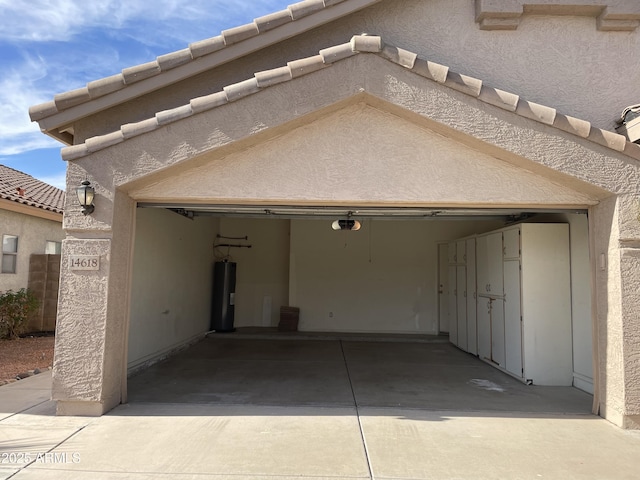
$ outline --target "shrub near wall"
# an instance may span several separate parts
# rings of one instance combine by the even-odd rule
[[[25,329],[28,316],[39,307],[39,303],[36,297],[27,289],[21,289],[16,292],[10,290],[0,294],[0,338],[5,339],[13,339],[18,337]]]

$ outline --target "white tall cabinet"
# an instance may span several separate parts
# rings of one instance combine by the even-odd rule
[[[475,238],[467,238],[449,243],[449,309],[450,341],[460,348],[475,354],[477,350],[476,304],[476,270],[475,259],[476,253]]]
[[[477,295],[472,303],[465,299],[466,343],[461,341],[459,324],[456,338],[451,341],[462,349],[475,354],[496,367],[529,383],[540,385],[573,385],[571,313],[571,294],[569,228],[567,224],[546,224],[526,223],[479,235],[475,237],[474,262],[467,253],[465,259],[465,278],[470,275],[468,270],[473,269],[477,283]],[[471,323],[475,323],[476,341],[470,341]],[[457,263],[455,272],[457,283],[459,274]],[[470,314],[475,303],[475,318]],[[452,242],[457,245],[470,239]]]

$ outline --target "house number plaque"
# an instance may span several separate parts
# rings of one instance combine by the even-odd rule
[[[94,256],[86,256],[72,255],[69,259],[69,270],[99,270],[100,266],[100,257],[96,255]]]

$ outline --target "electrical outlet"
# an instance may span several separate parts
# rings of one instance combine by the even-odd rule
[[[333,312],[329,312],[329,318],[333,318]]]

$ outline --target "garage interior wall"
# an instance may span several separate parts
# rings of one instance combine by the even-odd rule
[[[260,327],[278,326],[280,306],[288,305],[289,263],[289,234],[290,220],[222,217],[220,221],[220,234],[229,237],[242,237],[247,236],[248,240],[230,240],[220,239],[218,243],[242,244],[251,245],[251,248],[216,248],[216,257],[229,253],[231,260],[237,263],[234,326],[239,327],[255,326]]]
[[[332,231],[330,220],[294,220],[291,227],[290,294],[291,304],[300,308],[300,330],[327,331],[438,334],[438,310],[437,295],[438,243],[444,241],[490,230],[504,226],[500,221],[432,221],[375,219],[362,221],[362,228],[358,231]]]
[[[197,338],[209,329],[210,321],[213,275],[213,242],[218,230],[219,219],[208,217],[189,219],[167,210],[157,209],[137,209],[135,246],[134,251],[131,309],[128,348],[128,367],[131,369],[164,355],[176,348]]]

